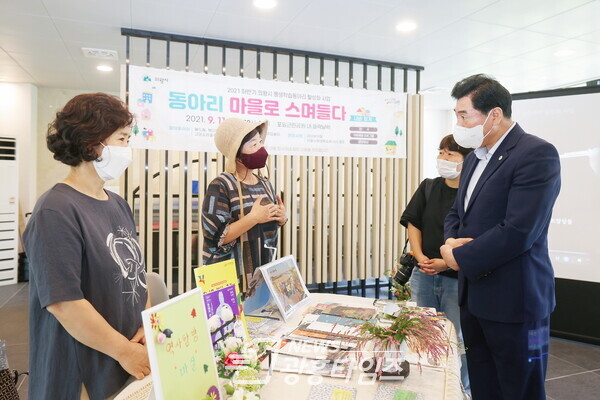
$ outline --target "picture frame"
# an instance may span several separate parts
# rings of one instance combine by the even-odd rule
[[[310,294],[303,280],[299,270],[294,256],[290,255],[257,268],[255,274],[260,273],[271,294],[271,297],[279,310],[281,316],[285,322],[297,311],[301,309],[310,302]]]

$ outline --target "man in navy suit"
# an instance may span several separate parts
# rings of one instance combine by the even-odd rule
[[[485,75],[474,75],[457,83],[451,92],[456,101],[455,111],[458,121],[453,134],[458,145],[477,149],[464,160],[458,193],[454,204],[445,221],[446,244],[441,247],[441,254],[449,267],[459,272],[459,304],[461,308],[461,322],[466,349],[473,400],[546,400],[544,385],[546,371],[549,336],[549,316],[555,307],[553,269],[549,258],[547,234],[553,207],[560,190],[560,167],[559,156],[554,146],[538,137],[525,133],[521,127],[511,120],[511,95],[499,82]]]

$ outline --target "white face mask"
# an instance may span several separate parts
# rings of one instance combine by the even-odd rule
[[[442,159],[437,159],[437,166],[438,172],[441,177],[448,179],[453,179],[459,176],[460,172],[458,170],[458,166],[463,163],[454,162]]]
[[[104,181],[106,181],[119,178],[124,171],[125,171],[132,161],[132,151],[130,147],[116,146],[106,146],[101,143],[104,147],[101,156],[93,162],[94,167],[100,178]]]
[[[484,140],[491,131],[491,129],[484,136],[483,131],[483,126],[487,121],[492,112],[490,112],[486,118],[483,124],[475,126],[470,128],[464,127],[455,124],[453,135],[455,142],[462,147],[475,149],[481,147]]]

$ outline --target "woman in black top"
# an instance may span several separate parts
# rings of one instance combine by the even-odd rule
[[[412,297],[420,307],[432,307],[439,311],[444,312],[456,328],[458,336],[462,341],[462,336],[460,328],[460,315],[458,303],[458,287],[457,272],[448,269],[440,254],[440,248],[444,242],[443,234],[445,218],[453,204],[458,190],[460,174],[463,160],[472,149],[463,148],[456,143],[451,135],[447,135],[441,140],[437,160],[437,166],[440,177],[433,179],[426,179],[422,182],[410,201],[401,218],[401,224],[408,228],[408,237],[410,245],[420,268],[412,274],[410,281]],[[466,358],[463,354],[462,360],[461,377],[464,387],[468,392],[469,386],[468,374],[466,366]]]

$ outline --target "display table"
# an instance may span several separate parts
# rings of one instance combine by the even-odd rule
[[[364,377],[360,383],[360,371],[355,370],[350,379],[336,378],[274,372],[269,382],[260,390],[261,400],[277,400],[281,399],[290,400],[308,400],[312,384],[325,383],[352,387],[357,389],[357,399],[364,400],[375,399],[378,384],[391,385],[399,388],[421,393],[423,400],[461,400],[466,398],[463,394],[460,381],[460,358],[456,343],[456,333],[452,324],[447,323],[448,335],[452,350],[444,367],[432,367],[423,365],[421,374],[418,366],[411,364],[410,376],[403,381],[385,381],[381,383],[369,383]],[[311,297],[311,305],[328,302],[360,307],[372,307],[373,299],[332,294],[313,293]],[[286,329],[290,331],[301,323],[303,312],[299,311],[286,322]]]
[[[375,398],[379,385],[388,385],[396,388],[421,393],[420,400],[461,400],[466,399],[461,388],[460,377],[460,358],[456,343],[456,334],[452,323],[445,324],[450,342],[451,351],[445,365],[437,367],[422,365],[422,374],[417,364],[411,364],[410,375],[404,380],[374,382],[356,368],[349,379],[328,377],[320,375],[306,375],[293,373],[273,372],[267,384],[260,389],[261,400],[309,400],[309,395],[312,386],[322,383],[338,386],[356,388],[356,400],[371,400]],[[373,299],[340,295],[315,293],[310,295],[310,302],[307,307],[321,303],[337,303],[348,306],[365,307],[373,307]],[[154,400],[155,396],[152,390],[152,380],[150,376],[141,381],[135,381],[116,397],[117,400],[130,400],[135,399]],[[300,324],[303,318],[303,310],[299,310],[277,331],[283,334],[290,332]]]

